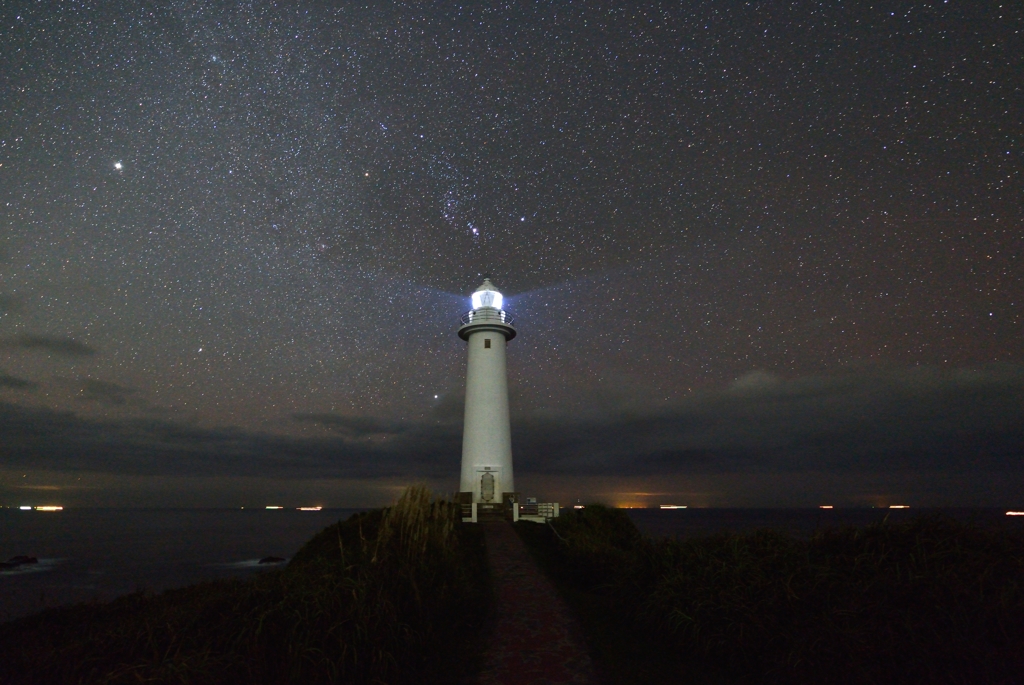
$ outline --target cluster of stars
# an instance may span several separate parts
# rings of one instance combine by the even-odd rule
[[[95,414],[164,416],[278,432],[316,430],[289,418],[302,411],[422,418],[461,393],[463,352],[454,330],[481,273],[492,272],[516,313],[521,335],[509,350],[514,409],[541,412],[636,396],[650,403],[671,401],[759,369],[791,375],[828,372],[856,364],[966,365],[1020,361],[1022,160],[1019,104],[1022,9],[1012,5],[904,3],[897,12],[869,6],[624,6],[484,4],[376,7],[212,3],[199,6],[31,7],[5,20],[5,95],[0,105],[0,334],[0,399]],[[53,340],[51,347],[19,345],[27,334]],[[89,354],[69,353],[68,340],[87,346]]]

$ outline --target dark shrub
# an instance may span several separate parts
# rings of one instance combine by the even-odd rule
[[[650,642],[676,656],[678,673],[700,667],[715,680],[756,683],[1016,683],[1024,669],[1024,537],[1019,533],[983,529],[940,518],[924,518],[905,524],[826,530],[805,541],[768,530],[674,541],[643,540],[624,513],[590,506],[555,521],[548,543],[540,538],[541,529],[522,530],[525,539],[547,559],[546,567],[565,584],[569,578],[607,606],[606,620],[647,634]]]

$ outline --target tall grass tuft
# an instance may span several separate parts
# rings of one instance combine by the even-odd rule
[[[473,659],[489,593],[484,546],[478,530],[460,525],[458,506],[432,498],[426,489],[413,486],[389,509],[360,514],[331,526],[310,540],[283,570],[263,573],[252,579],[206,583],[157,595],[135,594],[104,604],[86,604],[49,611],[0,626],[0,683],[62,683],[362,683],[455,682],[472,677]]]
[[[768,530],[679,540],[647,540],[638,533],[624,512],[589,506],[556,520],[556,535],[539,536],[539,527],[520,529],[526,540],[549,560],[547,566],[557,576],[585,586],[593,599],[604,604],[606,621],[617,622],[669,655],[678,675],[701,673],[705,682],[788,683],[1014,683],[1024,671],[1024,537],[1018,532],[983,529],[944,518],[921,518],[909,523],[824,530],[805,540]]]

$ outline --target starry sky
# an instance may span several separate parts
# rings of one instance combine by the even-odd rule
[[[1017,3],[951,1],[927,2],[430,3],[7,2],[0,16],[0,503],[230,506],[276,501],[362,507],[388,501],[402,485],[419,480],[444,493],[457,487],[465,356],[456,326],[484,272],[502,289],[520,332],[508,351],[517,489],[547,497],[639,505],[750,506],[1024,503],[1024,282],[1024,9]]]

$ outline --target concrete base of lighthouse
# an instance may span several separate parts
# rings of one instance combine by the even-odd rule
[[[456,501],[461,504],[463,522],[482,522],[500,520],[518,520],[518,510],[520,499],[520,492],[508,492],[502,493],[501,502],[473,502],[473,492],[459,492]]]

